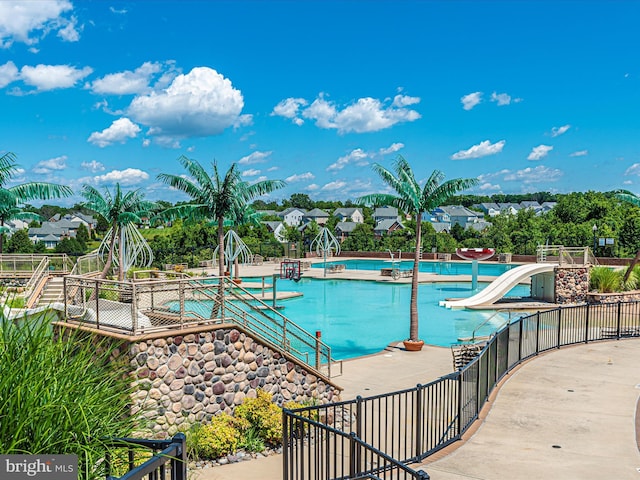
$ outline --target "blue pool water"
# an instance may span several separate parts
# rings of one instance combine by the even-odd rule
[[[369,281],[302,278],[299,282],[277,279],[278,292],[288,291],[301,292],[303,296],[278,301],[280,312],[312,335],[317,331],[321,332],[323,342],[332,347],[332,356],[337,359],[346,359],[379,352],[392,342],[407,339],[409,332],[409,310],[411,285],[407,283],[387,283]],[[501,313],[494,315],[496,311],[454,310],[439,306],[439,301],[451,297],[468,297],[488,285],[480,283],[476,291],[471,291],[471,283],[454,283],[440,282],[420,284],[418,299],[419,321],[419,337],[429,344],[449,347],[458,342],[458,338],[470,337],[478,325],[493,316],[488,324],[478,331],[475,335],[490,335],[508,319],[508,315]],[[509,291],[508,296],[530,296],[530,286],[520,285]],[[177,302],[172,308],[180,308]],[[246,279],[255,282],[260,279]],[[195,305],[190,308],[199,308]]]
[[[445,275],[471,275],[472,262],[462,261],[456,262],[421,261],[419,271],[426,273],[433,273]],[[327,266],[334,264],[343,264],[347,270],[379,270],[383,268],[390,268],[392,264],[391,260],[372,260],[356,259],[343,261],[337,260],[327,262]],[[478,262],[478,274],[488,276],[498,276],[507,271],[518,266],[517,264],[506,264],[488,263]],[[413,268],[413,260],[394,261],[393,265],[402,269],[409,269]],[[324,262],[317,262],[312,265],[312,268],[324,268]]]

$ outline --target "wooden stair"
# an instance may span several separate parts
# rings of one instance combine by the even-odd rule
[[[64,277],[50,277],[45,286],[42,294],[38,300],[36,307],[46,306],[52,303],[57,301],[61,301],[63,296],[64,284]]]

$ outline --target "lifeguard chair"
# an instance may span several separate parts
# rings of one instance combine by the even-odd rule
[[[288,279],[296,281],[299,281],[301,277],[301,262],[298,260],[283,260],[280,265],[280,279]]]

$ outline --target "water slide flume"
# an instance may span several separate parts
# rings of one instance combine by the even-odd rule
[[[538,263],[521,265],[502,274],[484,289],[478,293],[468,298],[456,300],[445,300],[439,302],[440,306],[444,306],[448,308],[463,308],[482,305],[491,305],[500,299],[510,290],[521,282],[537,274],[547,272],[552,272],[557,265],[552,263]]]

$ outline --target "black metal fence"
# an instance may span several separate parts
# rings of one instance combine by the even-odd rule
[[[112,451],[106,455],[106,480],[141,480],[145,477],[149,480],[187,480],[187,466],[186,435],[178,432],[173,438],[166,440],[150,440],[129,438],[115,439],[109,442],[110,447],[120,450],[119,454],[126,453],[124,462],[119,458],[114,460]],[[139,456],[150,457],[140,463]],[[126,472],[117,477],[118,470]]]
[[[519,318],[495,333],[478,356],[461,369],[430,383],[401,391],[348,401],[283,411],[283,480],[356,479],[364,478],[407,479],[426,479],[430,477],[423,471],[415,471],[406,465],[420,461],[459,439],[477,418],[493,389],[506,374],[523,361],[545,351],[575,344],[640,335],[640,302],[622,302],[613,304],[587,305],[560,308]]]

